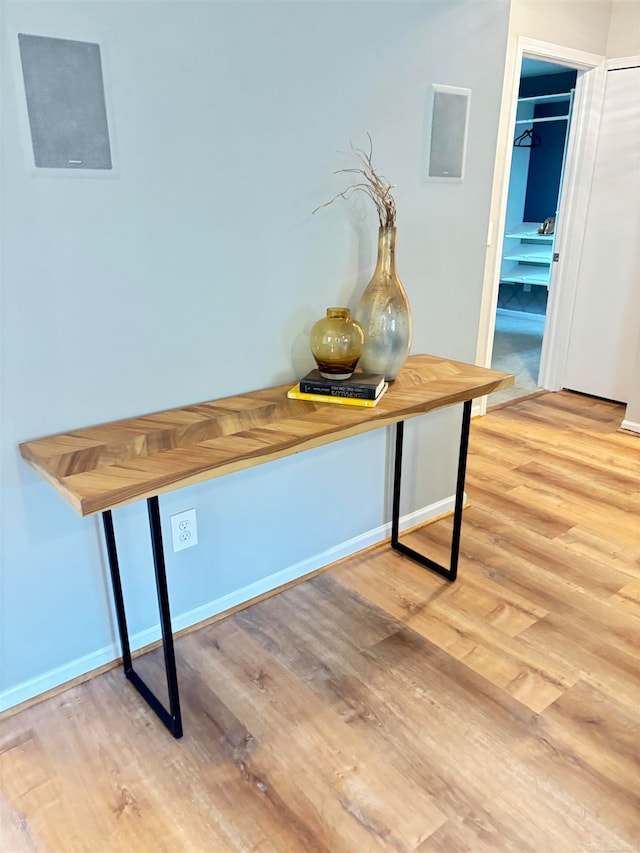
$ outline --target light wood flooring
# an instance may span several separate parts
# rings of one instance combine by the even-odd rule
[[[623,408],[574,394],[544,394],[494,411],[472,425],[459,580],[453,586],[383,545],[347,560],[327,572],[177,641],[176,647],[186,735],[175,742],[116,669],[0,722],[1,851],[112,853],[258,851],[262,853],[369,853],[374,851],[564,853],[571,851],[630,851],[639,849],[640,567],[640,438],[618,431]],[[447,519],[409,535],[410,544],[444,561],[451,523]],[[144,659],[149,680],[161,675],[155,652]]]

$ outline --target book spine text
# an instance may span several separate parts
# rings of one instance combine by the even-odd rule
[[[310,381],[300,382],[300,389],[302,393],[315,394],[329,396],[344,397],[356,399],[365,399],[374,400],[376,397],[376,389],[372,387],[352,386],[347,387],[335,385],[326,386]]]

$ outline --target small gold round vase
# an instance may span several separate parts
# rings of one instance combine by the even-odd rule
[[[364,333],[358,322],[350,316],[349,309],[342,307],[332,307],[327,309],[326,316],[315,323],[311,331],[310,341],[311,349],[321,375],[325,378],[338,380],[351,378],[364,348]]]

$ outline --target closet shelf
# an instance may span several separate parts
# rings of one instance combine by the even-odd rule
[[[522,113],[516,116],[515,124],[518,125],[557,121],[563,120],[568,121],[571,111],[573,92],[562,93],[518,98],[517,105],[519,111],[520,107],[528,105],[532,107],[538,105],[552,103],[567,103],[567,114],[535,117],[531,115],[528,117],[521,117]]]
[[[530,245],[522,244],[519,250],[508,252],[503,255],[504,260],[524,263],[549,266],[552,261],[552,254],[550,249],[542,245]]]
[[[505,233],[505,240],[516,241],[508,244],[503,254],[503,261],[500,279],[500,283],[532,285],[545,287],[549,287],[553,249],[554,235],[541,235],[537,233],[539,223],[524,222]]]
[[[549,276],[548,271],[544,273],[529,273],[525,274],[521,273],[508,273],[500,276],[500,283],[526,284],[549,287]]]
[[[552,244],[554,240],[554,235],[542,235],[537,233],[538,224],[530,223],[532,224],[525,223],[521,227],[513,229],[504,234],[505,239],[517,239],[526,243],[529,242]]]
[[[571,92],[524,97],[518,98],[518,104],[535,104],[558,102],[566,100],[570,100],[572,96],[572,92]]]

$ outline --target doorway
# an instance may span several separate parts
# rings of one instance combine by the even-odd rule
[[[489,400],[491,406],[527,396],[541,389],[540,364],[548,307],[556,229],[560,214],[560,201],[577,71],[562,65],[524,56],[521,66],[503,241],[491,363],[492,368],[515,374],[514,386],[495,393]]]
[[[540,41],[519,35],[513,52],[507,61],[497,144],[477,342],[476,363],[488,367],[492,364],[495,324],[502,264],[509,181],[517,114],[523,58],[536,59],[577,71],[564,170],[561,210],[554,230],[553,259],[550,272],[538,382],[540,387],[553,392],[561,387],[568,347],[574,303],[579,287],[579,273],[594,164],[605,77],[605,57],[569,47]],[[479,399],[474,407],[474,415],[484,415],[488,405],[494,405],[493,395]]]

